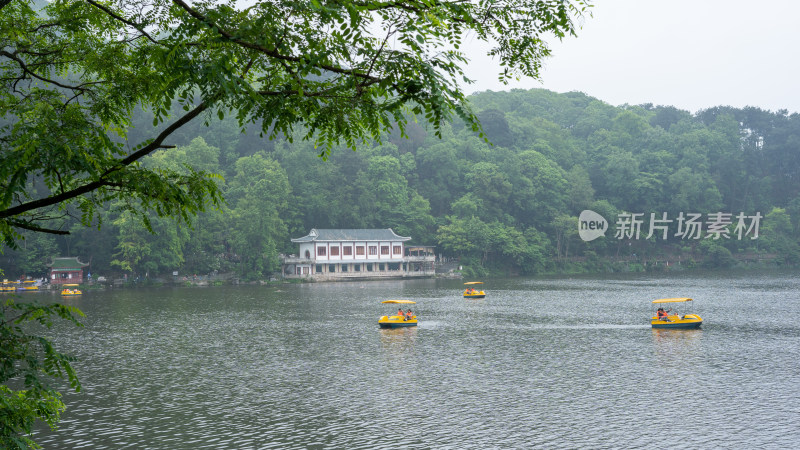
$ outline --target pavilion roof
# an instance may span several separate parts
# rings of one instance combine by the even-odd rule
[[[78,257],[57,257],[53,258],[53,262],[49,266],[52,271],[75,271],[80,270],[90,264],[78,261]]]
[[[411,239],[410,237],[405,237],[397,235],[391,228],[383,229],[318,229],[314,228],[306,236],[299,238],[291,239],[292,242],[298,243],[320,241],[407,241]]]

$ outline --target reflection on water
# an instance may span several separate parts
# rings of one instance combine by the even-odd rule
[[[406,349],[413,350],[414,345],[417,337],[418,329],[417,327],[403,327],[399,328],[379,329],[381,337],[380,341],[384,350],[401,350]]]
[[[180,449],[213,448],[619,448],[652,447],[658,430],[665,425],[681,439],[670,441],[669,448],[790,448],[800,437],[796,423],[800,413],[800,328],[792,317],[800,302],[800,283],[793,274],[629,276],[486,280],[486,300],[463,299],[460,281],[431,280],[241,287],[89,292],[80,299],[69,299],[86,312],[85,329],[59,328],[57,346],[76,356],[84,392],[64,395],[68,408],[59,431],[39,430],[38,439],[48,448],[147,448]],[[705,324],[698,330],[651,329],[652,299],[691,296]],[[376,319],[387,312],[379,302],[387,298],[413,298],[420,321],[417,327],[379,330]]]
[[[703,332],[701,328],[693,329],[675,329],[653,328],[651,329],[657,349],[666,346],[688,347],[699,340]]]
[[[675,361],[679,368],[684,365],[690,364],[692,359],[696,357],[702,358],[702,349],[700,340],[703,332],[702,329],[652,329],[655,356],[658,358],[659,365],[666,362]]]

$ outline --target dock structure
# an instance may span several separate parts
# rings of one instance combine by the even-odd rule
[[[408,246],[407,242],[412,238],[397,235],[390,227],[386,229],[311,229],[308,235],[291,240],[299,245],[298,254],[283,256],[282,267],[282,277],[289,279],[308,279],[316,281],[330,281],[364,279],[431,277],[435,276],[435,255],[433,246]]]

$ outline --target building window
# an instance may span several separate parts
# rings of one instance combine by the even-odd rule
[[[377,255],[377,246],[369,246],[369,255]]]
[[[379,271],[383,272],[385,269],[385,267],[383,263],[380,263],[378,266],[378,271]]]
[[[381,246],[381,255],[389,255],[389,246]]]
[[[348,268],[349,264],[342,264],[341,267],[341,272],[348,272]]]
[[[372,263],[368,263],[366,266],[367,271],[369,272],[373,271],[373,265]]]
[[[326,256],[326,247],[319,246],[321,247],[317,247],[317,255],[320,256]]]
[[[333,246],[329,249],[331,250],[330,253],[331,256],[338,256],[339,254],[339,247],[335,246]]]
[[[316,273],[322,273],[323,266],[321,265],[316,265],[316,270],[315,268]],[[308,273],[307,271],[306,273]]]
[[[356,255],[360,256],[364,256],[365,254],[365,247],[363,246],[356,246]]]
[[[400,255],[402,252],[402,247],[398,245],[394,246],[393,247],[393,254],[396,255]]]
[[[360,272],[361,270],[361,264],[355,264],[354,267],[354,271],[356,272]]]
[[[352,247],[350,246],[344,246],[342,250],[343,250],[343,255],[346,256],[351,256],[352,254]]]
[[[335,273],[336,271],[336,265],[334,264],[329,264],[328,268],[328,272],[331,273]]]

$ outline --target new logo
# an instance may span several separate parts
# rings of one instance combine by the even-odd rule
[[[580,213],[579,220],[579,235],[582,240],[588,242],[604,235],[608,227],[608,222],[599,214],[591,210],[584,210]]]

